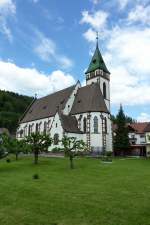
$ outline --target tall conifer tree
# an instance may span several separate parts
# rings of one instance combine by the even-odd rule
[[[126,117],[123,110],[122,105],[120,105],[120,108],[116,118],[116,133],[115,131],[116,135],[114,137],[114,150],[121,150],[119,151],[123,150],[123,151],[129,148],[130,145],[129,140],[128,133],[128,129],[126,125]]]

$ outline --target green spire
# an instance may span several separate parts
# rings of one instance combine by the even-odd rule
[[[97,40],[96,49],[93,56],[87,71],[84,73],[86,74],[96,70],[96,69],[100,69],[104,71],[105,72],[110,74],[110,73],[107,68],[100,52],[98,45],[98,37],[96,38]]]

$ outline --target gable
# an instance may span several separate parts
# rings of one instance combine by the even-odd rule
[[[79,89],[76,96],[73,106],[70,113],[72,115],[87,112],[102,112],[109,113],[109,112],[105,103],[102,93],[100,89],[99,84],[95,83],[88,85]]]

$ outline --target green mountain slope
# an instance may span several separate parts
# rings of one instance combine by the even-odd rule
[[[15,133],[18,123],[18,121],[21,116],[25,111],[29,104],[32,102],[33,98],[31,97],[26,96],[17,94],[12,92],[4,91],[0,90],[0,127],[3,127],[8,128],[11,133]]]

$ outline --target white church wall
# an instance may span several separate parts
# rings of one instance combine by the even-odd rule
[[[78,140],[83,140],[83,134],[73,133],[66,133],[65,131],[65,135],[68,137],[74,137]]]
[[[103,84],[105,81],[106,87],[106,97],[105,102],[108,109],[110,112],[110,88],[109,81],[106,79],[102,77],[100,77],[100,87],[103,95]]]
[[[106,150],[111,151],[112,151],[112,129],[111,124],[110,115],[106,113],[95,112],[91,112],[90,115],[91,115],[90,120],[90,124],[91,142],[91,148],[94,149],[98,149],[102,150],[103,143],[102,142],[102,124],[101,115],[107,119],[107,126],[106,143]],[[83,121],[85,116],[87,118],[88,113],[82,113],[80,114],[76,114],[75,116],[77,120],[79,119],[80,115],[82,115],[81,124],[81,131],[83,131]],[[96,116],[98,120],[98,133],[94,133],[94,117]],[[85,144],[87,140],[86,138],[86,134],[84,134],[83,133],[82,138],[85,142]]]
[[[102,150],[102,128],[100,114],[99,112],[92,112],[91,115],[90,124],[91,122],[91,149],[94,151],[98,151]],[[98,121],[98,132],[96,133],[94,133],[94,118],[97,117]]]
[[[48,117],[50,118],[45,118],[37,120],[24,123],[21,123],[18,128],[17,131],[17,138],[20,139],[24,138],[24,137],[28,136],[29,132],[29,126],[33,127],[31,129],[31,133],[35,133],[36,131],[36,124],[39,124],[40,127],[39,132],[42,133],[43,133],[44,129],[44,124],[46,121],[47,125],[47,133],[49,133],[49,129],[52,123],[54,117]],[[21,138],[19,134],[18,134],[22,129],[24,132],[22,136]]]
[[[62,140],[63,136],[63,129],[61,123],[60,118],[58,113],[57,112],[53,120],[50,131],[50,137],[54,139],[54,135],[57,134],[58,134],[59,138],[59,140]],[[59,143],[55,145],[54,142],[48,149],[48,151],[50,151],[54,148],[61,148],[62,146],[61,142],[57,142]]]
[[[63,114],[68,115],[70,112],[74,102],[76,94],[78,90],[81,86],[80,82],[77,82],[76,86],[69,98],[63,111]]]

